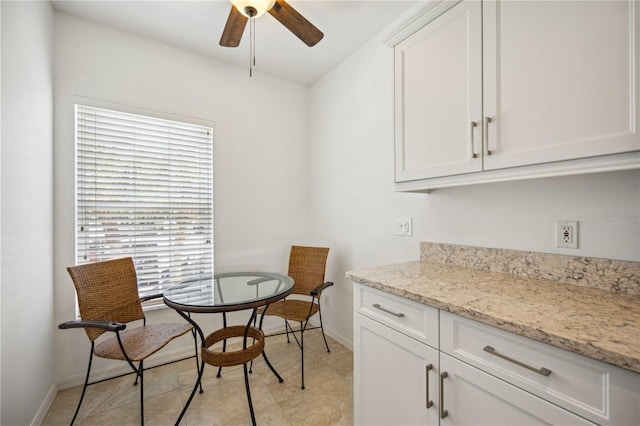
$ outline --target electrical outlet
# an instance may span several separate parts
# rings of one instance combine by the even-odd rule
[[[578,221],[556,221],[556,247],[561,248],[569,248],[578,249]]]
[[[408,217],[410,218],[400,218],[396,219],[396,235],[399,236],[412,236],[412,218]]]

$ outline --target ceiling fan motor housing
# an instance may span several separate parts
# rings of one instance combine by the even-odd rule
[[[249,18],[256,18],[260,16],[266,12],[274,6],[276,0],[231,0],[231,2],[238,10],[242,14]]]

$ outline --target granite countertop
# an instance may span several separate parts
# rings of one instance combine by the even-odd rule
[[[544,279],[516,276],[507,273],[473,269],[462,266],[424,260],[419,260],[347,272],[346,276],[350,280],[502,329],[633,371],[640,373],[640,296],[636,294],[616,293],[606,290],[570,284]]]

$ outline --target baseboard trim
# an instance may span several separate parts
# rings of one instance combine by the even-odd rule
[[[54,383],[50,388],[48,392],[40,406],[35,416],[30,424],[32,426],[41,425],[44,421],[45,417],[53,403],[58,392],[58,386]]]
[[[327,326],[328,325],[324,325],[324,329],[326,334],[335,340],[348,349],[352,352],[353,352],[353,343],[352,339],[349,339],[336,331],[332,328]]]

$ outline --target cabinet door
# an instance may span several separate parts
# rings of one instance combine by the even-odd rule
[[[396,182],[432,177],[452,175],[481,170],[482,132],[481,127],[482,111],[481,4],[478,0],[458,4],[431,22],[395,47],[395,154]]]
[[[440,357],[441,372],[447,376],[442,379],[443,398],[441,404],[446,413],[440,425],[502,425],[506,426],[519,425],[539,425],[543,424],[562,425],[595,425],[587,420],[533,395],[467,364],[445,354],[441,352]]]
[[[631,151],[640,149],[640,134],[637,127],[640,120],[639,90],[638,11],[640,3],[633,1],[483,1],[484,115],[492,120],[484,128],[489,156],[485,152],[484,165],[485,170],[589,157]]]
[[[438,351],[426,345],[406,336],[360,314],[356,313],[354,319],[354,417],[355,425],[438,425]]]

